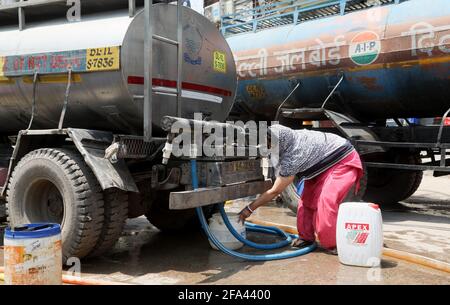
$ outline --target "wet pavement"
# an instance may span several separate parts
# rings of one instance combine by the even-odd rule
[[[129,222],[127,229],[128,236],[122,237],[113,252],[107,256],[83,262],[82,266],[83,276],[92,278],[138,284],[399,284],[419,284],[423,283],[444,284],[450,283],[450,274],[391,259],[383,259],[381,268],[371,269],[345,266],[339,263],[337,257],[319,250],[313,253],[302,257],[279,261],[263,262],[246,262],[233,258],[211,249],[205,237],[200,232],[181,235],[167,235],[160,233],[155,229],[142,217]]]
[[[161,233],[143,217],[128,221],[123,235],[112,251],[103,257],[82,261],[82,277],[136,284],[450,284],[450,274],[383,256],[381,267],[372,269],[346,266],[339,263],[338,257],[319,250],[301,257],[279,261],[261,262],[247,262],[233,258],[212,249],[201,231],[191,231],[173,235]],[[418,192],[404,203],[382,208],[383,213],[385,245],[390,248],[419,254],[450,263],[450,177],[434,178],[427,174]],[[295,214],[275,203],[270,206],[259,209],[253,217],[277,223],[295,225]],[[259,235],[254,234],[250,238],[271,241]],[[242,250],[246,252],[251,252],[250,248]],[[242,202],[235,205],[246,204]]]
[[[105,257],[83,262],[82,269],[84,276],[137,284],[450,284],[450,274],[394,259],[384,257],[380,268],[371,269],[345,266],[338,262],[338,257],[319,250],[305,256],[281,261],[259,262],[247,262],[233,258],[212,249],[202,232],[186,232],[176,235],[169,235],[161,233],[143,218],[128,220],[124,235],[111,253]],[[383,212],[385,244],[387,247],[423,255],[450,263],[450,177],[433,178],[426,173],[424,182],[416,194],[404,203],[382,208]],[[276,204],[257,210],[253,217],[277,223],[295,225],[295,213]],[[261,239],[261,236],[253,235],[252,238]],[[244,249],[246,253],[252,250]]]
[[[391,248],[414,253],[449,263],[450,263],[450,176],[435,178],[429,172],[425,172],[423,181],[418,191],[411,197],[402,203],[391,207],[385,207],[383,215],[384,227],[383,226],[385,243]]]

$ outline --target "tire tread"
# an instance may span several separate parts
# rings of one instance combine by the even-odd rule
[[[80,222],[75,226],[76,230],[71,234],[69,238],[63,241],[63,260],[65,261],[70,257],[75,256],[79,258],[85,257],[97,243],[103,223],[104,215],[104,209],[103,192],[96,178],[85,162],[81,155],[77,152],[69,149],[57,148],[40,148],[29,153],[20,160],[12,173],[11,178],[8,184],[7,195],[7,214],[10,215],[12,192],[15,184],[20,177],[18,174],[23,166],[30,161],[42,159],[50,161],[58,165],[71,184],[74,197],[74,202],[78,216],[75,218]]]
[[[108,189],[104,191],[104,222],[99,235],[99,239],[96,245],[89,255],[89,257],[95,257],[103,254],[112,248],[121,235],[126,220],[128,216],[128,195],[127,193],[117,189]]]

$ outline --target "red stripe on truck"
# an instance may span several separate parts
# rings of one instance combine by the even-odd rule
[[[127,79],[128,84],[137,85],[143,85],[144,83],[144,78],[142,77],[132,76],[128,76],[128,81]]]
[[[182,89],[188,90],[192,90],[201,92],[206,93],[210,93],[224,96],[229,97],[232,95],[231,91],[219,88],[198,84],[191,83],[187,82],[182,82]],[[152,86],[157,86],[173,88],[177,88],[177,82],[172,80],[167,80],[154,78],[152,82]],[[144,85],[144,77],[136,76],[128,76],[128,84],[135,85]]]

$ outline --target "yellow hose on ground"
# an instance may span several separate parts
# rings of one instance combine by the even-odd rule
[[[130,285],[127,283],[115,282],[95,279],[91,279],[72,276],[66,275],[62,275],[62,281],[64,284],[79,285]],[[4,267],[0,265],[0,280],[4,280]]]
[[[450,273],[450,264],[440,261],[422,256],[402,251],[386,248],[384,248],[382,255],[401,260],[420,265],[430,268],[445,272]],[[288,233],[293,234],[299,234],[296,228],[292,226],[281,224],[264,221],[256,219],[248,219],[247,221],[258,225],[278,227],[279,229],[283,230]]]
[[[64,284],[81,285],[113,285],[111,286],[120,285],[131,285],[127,283],[108,281],[96,279],[90,279],[73,276],[65,275],[63,275],[62,278]]]
[[[439,270],[445,272],[450,273],[450,264],[440,261],[419,255],[393,249],[385,248],[383,250],[383,255],[386,256],[406,261],[416,264]]]

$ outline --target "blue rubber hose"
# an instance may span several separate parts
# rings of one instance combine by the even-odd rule
[[[278,235],[285,238],[284,240],[276,243],[270,244],[261,244],[250,241],[245,238],[236,231],[230,222],[224,208],[224,204],[218,204],[220,212],[225,224],[232,235],[238,240],[244,244],[255,249],[268,250],[281,248],[290,245],[292,241],[292,237],[297,238],[297,236],[285,233],[284,231],[278,228],[274,227],[259,226],[254,224],[246,223],[246,229],[249,229],[249,231]]]
[[[298,196],[302,196],[304,189],[305,181],[303,178],[298,184],[296,187],[296,192]]]
[[[225,247],[213,234],[210,229],[201,207],[195,209],[202,227],[210,241],[219,249],[223,252],[231,256],[250,261],[264,261],[286,259],[301,256],[314,251],[316,247],[315,243],[304,248],[293,251],[274,254],[262,254],[256,255],[250,254],[246,254],[231,250]],[[242,237],[234,228],[231,224],[226,214],[222,204],[219,206],[223,220],[230,232],[239,240],[245,244],[258,249],[274,249],[283,247],[290,243],[293,237],[296,237],[296,235],[286,233],[278,228],[272,227],[262,226],[246,223],[246,228],[251,231],[269,234],[273,234],[285,237],[285,241],[272,244],[258,244],[250,241]],[[196,160],[191,160],[191,167],[192,185],[194,190],[198,189],[199,185],[198,186],[197,167]]]

